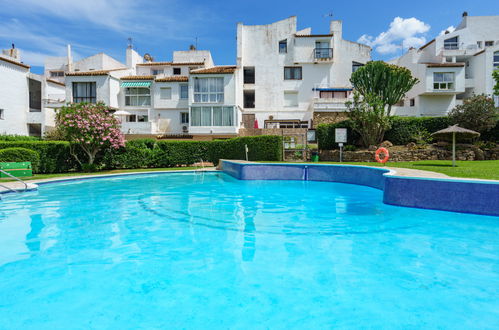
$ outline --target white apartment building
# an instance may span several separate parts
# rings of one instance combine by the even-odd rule
[[[394,107],[394,114],[404,116],[444,116],[457,105],[462,103],[464,99],[476,94],[484,94],[492,96],[494,83],[492,73],[494,69],[499,69],[499,16],[468,16],[467,13],[463,13],[462,21],[453,32],[442,34],[418,49],[411,48],[406,54],[390,63],[406,67],[421,81],[412,90],[408,92],[404,101]],[[495,97],[497,106],[499,104],[499,99]]]
[[[53,108],[62,104],[65,87],[63,83],[30,72],[30,66],[22,63],[19,50],[13,47],[12,49],[3,50],[0,56],[0,134],[8,134],[38,136],[39,138],[46,131],[55,126],[54,120],[55,114]]]
[[[370,60],[371,47],[342,39],[342,22],[337,20],[331,21],[328,34],[313,34],[310,28],[297,31],[297,18],[294,16],[268,25],[247,26],[240,23],[237,27],[237,64],[239,68],[237,91],[239,103],[243,110],[243,123],[246,128],[260,127],[271,128],[308,127],[324,121],[333,120],[340,114],[344,114],[346,110],[345,103],[353,90],[349,80],[353,71]]]

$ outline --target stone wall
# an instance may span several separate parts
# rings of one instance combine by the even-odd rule
[[[390,155],[390,161],[409,161],[432,160],[452,160],[452,151],[446,148],[431,146],[423,149],[408,150],[406,147],[398,147],[388,148]],[[499,160],[499,147],[492,149],[485,149],[483,150],[475,146],[465,145],[458,145],[456,152],[456,160]],[[343,151],[343,161],[348,162],[375,162],[375,151],[362,150],[358,151]],[[319,152],[320,161],[339,161],[339,150],[323,150]]]
[[[348,117],[347,112],[314,112],[313,119],[313,124],[315,129],[319,124],[331,124],[340,122],[348,119]]]
[[[288,128],[282,129],[278,128],[266,129],[268,128],[263,129],[253,128],[241,128],[239,131],[239,136],[246,136],[269,135],[278,135],[280,136],[285,135],[302,134],[306,135],[308,129],[304,128]]]

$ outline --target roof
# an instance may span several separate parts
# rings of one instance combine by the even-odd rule
[[[142,75],[138,76],[138,75],[136,76],[126,76],[119,78],[122,80],[154,80],[155,76],[151,75]]]
[[[332,34],[307,34],[309,35],[304,34],[300,35],[301,34],[295,34],[295,37],[303,38],[312,37],[331,37],[334,35]]]
[[[464,63],[457,62],[455,63],[423,63],[427,65],[427,67],[462,67],[466,64]]]
[[[65,84],[61,82],[50,79],[46,79],[47,82],[53,83],[58,85],[65,86]]]
[[[111,70],[96,70],[94,71],[81,71],[69,72],[64,75],[68,76],[97,76],[108,75],[110,71]]]
[[[141,63],[136,65],[139,66],[171,66],[176,65],[180,66],[187,65],[196,66],[200,66],[205,64],[205,62],[149,62],[145,63]]]
[[[168,76],[170,77],[166,77],[158,78],[154,81],[159,82],[186,82],[188,81],[188,77],[186,76]]]
[[[144,63],[140,63],[136,65],[138,66],[159,66],[170,65],[173,63],[171,62],[148,62]]]
[[[476,56],[481,54],[485,52],[485,49],[482,50],[474,54],[473,56]]]
[[[194,70],[190,70],[191,74],[232,74],[236,71],[237,67],[235,66],[214,66],[216,67],[198,69]]]
[[[425,48],[434,42],[435,42],[436,39],[434,39],[430,41],[419,48],[419,50],[421,50]]]
[[[30,66],[13,60],[8,59],[4,57],[0,56],[0,60],[2,60],[8,63],[12,64],[28,69],[30,68]]]

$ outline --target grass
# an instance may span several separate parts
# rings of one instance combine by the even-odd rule
[[[499,160],[477,161],[456,161],[456,167],[452,167],[452,161],[427,160],[427,161],[395,162],[388,162],[385,166],[412,169],[420,170],[431,171],[445,174],[452,177],[469,178],[484,179],[499,180]],[[360,165],[381,167],[384,165],[374,162],[346,162],[342,163],[336,162],[320,162],[320,164],[345,164]]]
[[[45,174],[36,174],[31,177],[23,177],[22,180],[27,181],[32,180],[47,179],[63,177],[67,177],[89,175],[98,175],[115,174],[137,172],[151,172],[162,171],[195,170],[201,167],[175,167],[173,168],[151,168],[143,169],[145,168],[137,169],[110,170],[91,172],[69,172],[65,173]],[[0,182],[13,181],[13,179],[7,178],[0,180]]]

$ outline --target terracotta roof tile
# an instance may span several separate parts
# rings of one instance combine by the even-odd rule
[[[419,50],[421,50],[425,48],[434,42],[435,42],[435,39],[434,39],[430,41],[419,48]]]
[[[65,84],[61,82],[54,80],[50,79],[46,79],[47,82],[53,83],[58,85],[65,86]]]
[[[145,62],[147,63],[142,63],[136,65],[138,66],[161,66],[170,65],[173,63],[171,62]]]
[[[189,72],[192,74],[232,74],[236,71],[237,67],[235,66],[214,66],[216,67],[207,68],[192,70]]]
[[[474,54],[474,56],[477,56],[485,52],[485,49],[482,50]]]
[[[111,70],[96,70],[94,71],[82,71],[68,72],[64,74],[67,76],[97,76],[108,75],[110,71]]]
[[[168,76],[170,77],[166,77],[158,78],[154,81],[159,82],[186,82],[188,81],[188,77],[186,76]]]
[[[312,37],[310,38],[317,37],[331,37],[334,35],[332,34],[301,34],[295,34],[295,37],[301,38],[305,38]]]
[[[2,60],[8,63],[20,66],[24,68],[29,69],[30,67],[31,66],[12,60],[8,59],[4,57],[0,56],[0,60]]]
[[[147,62],[145,63],[141,63],[136,65],[139,66],[181,66],[188,65],[197,66],[201,66],[205,64],[205,62]]]
[[[464,63],[457,62],[455,63],[423,63],[427,65],[427,67],[462,67],[466,64]]]
[[[155,76],[151,75],[142,75],[138,76],[128,76],[122,77],[119,79],[124,80],[154,80]]]
[[[173,61],[172,66],[201,66],[205,64],[205,62],[174,62]]]

